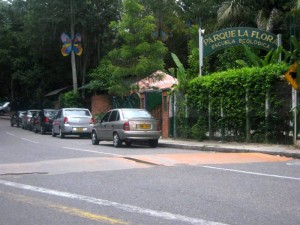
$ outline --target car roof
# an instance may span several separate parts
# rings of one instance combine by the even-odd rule
[[[89,110],[86,108],[63,108],[60,110]]]

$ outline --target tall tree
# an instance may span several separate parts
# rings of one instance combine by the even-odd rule
[[[231,0],[223,2],[221,6],[218,11],[218,21],[220,26],[224,26],[229,25],[229,26],[244,25],[249,25],[256,24],[257,28],[265,30],[270,32],[274,32],[278,33],[284,29],[282,26],[284,19],[285,14],[291,11],[292,7],[294,7],[298,0],[285,1],[287,0],[268,0],[264,1],[256,0]]]
[[[162,42],[151,38],[151,34],[155,28],[155,21],[152,15],[147,15],[144,7],[135,0],[123,0],[123,10],[121,16],[121,20],[119,21],[112,22],[111,26],[112,30],[116,31],[119,39],[122,43],[120,47],[115,49],[109,53],[111,64],[110,69],[116,83],[111,87],[110,91],[114,92],[120,95],[124,95],[124,92],[120,93],[120,90],[124,90],[128,93],[128,89],[119,88],[126,84],[125,80],[132,79],[138,79],[143,78],[158,70],[164,70],[164,57],[167,49]]]

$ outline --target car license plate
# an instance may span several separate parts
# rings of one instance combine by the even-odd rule
[[[74,131],[78,132],[82,132],[83,130],[83,128],[73,128]]]
[[[141,124],[139,125],[140,129],[150,129],[151,125],[150,127],[150,124]]]

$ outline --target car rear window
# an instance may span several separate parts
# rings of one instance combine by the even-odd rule
[[[123,116],[125,119],[138,118],[152,118],[152,116],[148,111],[142,110],[123,110]]]
[[[57,111],[45,111],[45,116],[50,117],[55,117],[57,115]]]
[[[64,114],[66,115],[64,116],[91,116],[90,112],[86,110],[66,110]]]

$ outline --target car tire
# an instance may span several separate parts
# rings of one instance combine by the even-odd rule
[[[60,127],[59,130],[59,136],[62,140],[65,136],[65,135],[62,131]]]
[[[158,146],[158,139],[153,139],[155,140],[149,140],[148,143],[150,147],[155,148]]]
[[[93,146],[94,145],[99,145],[99,141],[100,142],[95,131],[93,131],[92,134],[91,138]]]
[[[118,134],[118,133],[115,132],[113,135],[113,143],[114,147],[119,148],[117,147],[121,147],[122,143],[122,142]]]
[[[53,127],[52,129],[52,137],[56,137],[56,132],[55,134]]]

